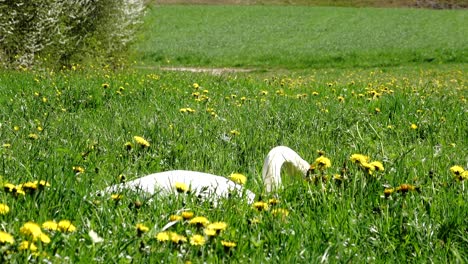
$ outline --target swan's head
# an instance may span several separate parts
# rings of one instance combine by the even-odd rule
[[[287,170],[289,174],[299,174],[305,177],[310,168],[310,164],[299,156],[296,152],[289,148],[284,146],[279,146],[274,148],[270,151],[265,159],[262,172],[262,175],[266,192],[271,192],[281,187],[282,182],[281,177],[281,170],[284,166]]]

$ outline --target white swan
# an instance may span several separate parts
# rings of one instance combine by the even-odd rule
[[[241,195],[244,191],[250,204],[255,200],[255,194],[249,190],[243,190],[242,186],[224,177],[201,172],[181,170],[175,170],[151,174],[128,182],[111,186],[105,189],[103,193],[114,193],[126,190],[141,191],[149,194],[162,193],[167,192],[172,193],[176,192],[175,183],[182,183],[189,187],[190,191],[196,195],[202,197],[211,197],[215,198],[224,197],[228,197],[231,192],[237,192]],[[299,156],[295,151],[285,146],[279,146],[272,149],[265,158],[262,172],[262,176],[266,192],[271,192],[282,186],[281,175],[281,170],[284,164],[289,173],[298,172],[305,177],[311,165]]]

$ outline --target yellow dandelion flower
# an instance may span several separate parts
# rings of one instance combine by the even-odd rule
[[[169,219],[171,222],[175,221],[179,221],[183,220],[183,217],[179,215],[171,215],[169,218]]]
[[[194,217],[194,213],[189,211],[185,211],[181,213],[181,216],[186,220],[190,219]]]
[[[131,142],[127,142],[124,144],[124,148],[128,151],[130,151],[133,147],[132,143]]]
[[[365,162],[365,163],[360,164],[362,168],[367,174],[372,175],[375,170],[376,169],[374,165],[372,165],[369,163]]]
[[[13,192],[13,191],[16,187],[15,185],[10,183],[7,183],[3,185],[5,191],[8,192]]]
[[[464,171],[461,175],[461,179],[464,180],[468,180],[468,171]]]
[[[374,98],[378,98],[381,94],[374,90],[372,90],[368,92],[369,95]]]
[[[14,190],[13,193],[15,196],[21,195],[25,195],[26,194],[22,188],[17,186]]]
[[[204,228],[204,234],[208,236],[209,237],[215,236],[219,233],[215,230],[206,228],[205,230]]]
[[[195,217],[190,220],[189,223],[190,224],[198,226],[205,226],[209,224],[209,220],[206,217],[200,216],[196,217]]]
[[[58,224],[54,221],[47,221],[42,224],[42,228],[47,230],[56,231],[58,228]]]
[[[41,229],[39,225],[33,222],[28,222],[24,224],[23,225],[20,229],[20,233],[24,235],[33,237],[34,238],[38,238],[40,237],[42,233]]]
[[[269,199],[268,203],[271,205],[276,205],[280,203],[280,200],[279,200],[275,198],[271,198],[273,199]]]
[[[369,165],[374,166],[374,170],[377,171],[384,171],[384,168],[382,163],[378,161],[374,161],[370,163],[369,164]]]
[[[37,180],[33,182],[35,184],[42,188],[46,187],[50,187],[51,186],[50,183],[44,180],[37,181]]]
[[[4,244],[8,243],[10,244],[14,244],[15,241],[12,235],[3,231],[0,231],[0,243]]]
[[[315,160],[316,168],[320,170],[323,170],[327,168],[331,167],[331,163],[330,159],[329,159],[324,156],[321,156]]]
[[[413,186],[415,185],[407,184],[402,184],[395,189],[396,192],[400,192],[404,194],[410,191],[413,191],[418,190],[418,187]]]
[[[34,133],[30,133],[28,136],[28,138],[34,140],[36,140],[40,137],[38,135]]]
[[[39,237],[39,240],[43,243],[47,244],[51,242],[51,240],[49,236],[47,234],[41,233]],[[32,239],[35,241],[38,239]]]
[[[415,124],[411,124],[410,128],[414,130],[415,130],[419,127]]]
[[[387,198],[396,191],[395,190],[394,188],[387,188],[384,190],[384,194],[385,198]]]
[[[361,154],[353,154],[350,159],[353,163],[361,164],[366,163],[369,161],[369,157]]]
[[[1,147],[6,148],[11,148],[11,144],[7,143],[5,143],[1,145],[3,146]]]
[[[185,193],[189,191],[189,186],[188,188],[187,184],[180,182],[176,182],[174,186],[177,192],[181,193]]]
[[[198,83],[193,83],[192,86],[194,89],[199,89],[200,87]]]
[[[134,136],[134,141],[135,139],[136,143],[143,147],[148,147],[150,146],[149,142],[142,137],[138,136]]]
[[[238,245],[234,242],[223,240],[222,240],[221,243],[224,247],[224,248],[229,249],[235,248]]]
[[[29,193],[34,191],[37,190],[38,186],[37,183],[33,182],[26,182],[21,185],[21,187],[24,191],[29,192]]]
[[[85,169],[79,166],[73,166],[72,168],[75,173],[78,174],[85,172]]]
[[[76,227],[68,220],[62,220],[58,222],[58,229],[62,232],[72,232],[76,231]]]
[[[346,99],[342,96],[338,96],[337,100],[340,102],[344,102],[345,100]]]
[[[187,113],[187,111],[188,113],[187,108],[182,108],[178,110],[180,111],[179,112],[183,113]]]
[[[38,250],[37,246],[33,243],[31,243],[28,241],[22,241],[19,246],[19,250],[29,250],[33,252]]]
[[[266,96],[264,95],[268,95],[268,91],[264,90],[263,91],[262,90],[260,94]]]
[[[210,224],[207,226],[207,230],[208,229],[214,230],[218,232],[220,231],[224,231],[227,227],[227,223],[223,222],[215,222]]]
[[[173,232],[169,232],[170,239],[173,243],[177,244],[185,242],[187,242],[187,238],[185,236],[181,235],[178,234]]]
[[[125,175],[121,174],[120,173],[117,177],[117,180],[118,178],[119,182],[123,183],[127,180],[126,179]]]
[[[253,205],[253,208],[257,209],[259,211],[263,211],[268,210],[269,206],[268,203],[267,203],[260,201],[259,202],[255,202]]]
[[[0,214],[3,215],[7,215],[5,214],[9,213],[10,209],[8,205],[1,203],[0,204]]]
[[[165,242],[170,240],[169,232],[161,232],[156,235],[156,239],[160,242]]]
[[[332,178],[332,179],[338,183],[340,183],[344,181],[345,179],[346,178],[339,174],[334,174]]]
[[[112,194],[111,197],[112,200],[117,201],[121,200],[123,196],[122,194]]]
[[[149,230],[149,228],[143,224],[140,223],[136,225],[137,232],[139,233],[139,234],[148,232]]]
[[[285,217],[289,215],[289,211],[286,209],[281,208],[277,208],[272,210],[271,211],[272,215],[277,216]]]
[[[450,172],[455,176],[460,176],[465,171],[463,167],[457,165],[450,167]]]
[[[247,180],[246,176],[243,175],[238,173],[234,173],[229,176],[229,177],[232,181],[238,184],[243,185],[245,184]]]
[[[16,196],[19,195],[25,195],[25,192],[22,190],[21,185],[17,186],[13,184],[7,183],[8,184],[4,184],[4,190],[7,192],[9,192]]]
[[[231,130],[230,133],[231,135],[236,136],[240,135],[240,132],[237,130]]]
[[[454,179],[461,182],[462,181],[463,181],[467,179],[468,179],[468,170],[465,170],[465,171],[454,173]]]
[[[205,244],[206,242],[205,238],[203,236],[199,235],[192,235],[194,236],[190,237],[190,244],[196,246],[201,246]]]
[[[20,127],[18,126],[14,126],[13,130],[14,128],[14,131],[19,131],[20,129]]]
[[[104,83],[100,86],[102,86],[102,88],[106,89],[110,87],[111,86],[107,83]]]

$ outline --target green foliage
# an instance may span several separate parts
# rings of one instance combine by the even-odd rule
[[[144,11],[143,1],[137,0],[102,0],[96,1],[86,0],[60,1],[56,0],[20,1],[9,1],[0,1],[0,62],[5,67],[28,67],[39,64],[52,67],[77,63],[87,58],[92,58],[105,61],[112,61],[117,56],[121,55],[133,37],[134,33]]]
[[[353,8],[307,7],[291,6],[155,6],[150,9],[146,18],[148,27],[135,47],[137,61],[150,65],[172,66],[178,65],[233,67],[282,68],[377,66],[428,63],[467,62],[467,38],[468,32],[466,10],[440,10]]]

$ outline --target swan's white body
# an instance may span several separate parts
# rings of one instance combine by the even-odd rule
[[[182,183],[189,187],[191,193],[204,198],[217,197],[227,197],[229,193],[234,192],[242,194],[243,190],[242,186],[224,177],[202,172],[182,170],[174,170],[172,171],[161,172],[152,174],[121,184],[114,185],[109,187],[104,190],[105,193],[116,193],[126,189],[149,194],[154,194],[158,192],[165,193],[172,193],[176,192],[175,183]],[[246,194],[249,201],[253,201],[255,196],[251,191],[246,190]]]
[[[175,170],[151,174],[122,184],[113,185],[104,190],[105,193],[115,193],[126,189],[136,191],[141,191],[149,194],[153,194],[158,192],[165,193],[163,192],[175,193],[175,183],[183,183],[189,187],[191,192],[198,196],[219,198],[220,197],[227,197],[232,192],[245,193],[249,202],[252,203],[255,197],[254,193],[248,190],[244,191],[242,186],[224,177],[201,172],[181,170]],[[310,167],[309,163],[301,158],[296,152],[289,148],[284,146],[279,146],[272,149],[266,157],[263,166],[262,175],[266,192],[272,192],[281,186],[281,169],[283,165],[287,165],[287,169],[292,169],[305,176]]]

